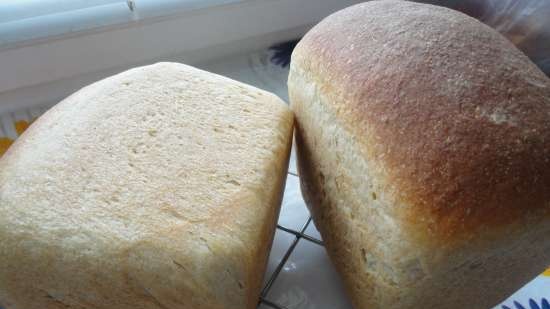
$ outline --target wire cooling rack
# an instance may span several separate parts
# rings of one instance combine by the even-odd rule
[[[285,227],[279,224],[277,225],[277,229],[288,233],[294,235],[294,240],[286,251],[282,258],[273,272],[269,277],[266,283],[261,292],[258,306],[263,304],[269,307],[277,309],[288,309],[288,308],[274,301],[267,298],[267,296],[270,290],[281,272],[281,271],[296,247],[300,241],[305,240],[324,247],[323,241],[310,236],[304,233],[311,223],[313,224],[311,216],[310,216],[304,225],[298,230],[293,229]],[[298,175],[292,172],[288,172],[288,174],[294,176],[299,177]]]

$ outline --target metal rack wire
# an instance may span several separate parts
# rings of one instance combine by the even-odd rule
[[[289,309],[284,306],[266,298],[269,292],[279,275],[281,271],[291,255],[298,244],[302,239],[313,243],[317,245],[324,246],[323,242],[320,240],[305,234],[306,229],[312,224],[312,219],[310,216],[300,230],[296,230],[277,225],[277,229],[291,234],[295,236],[293,241],[285,253],[283,257],[272,274],[270,276],[267,282],[261,292],[258,307],[262,304],[272,308],[279,309]],[[297,174],[290,172],[287,174],[299,177]]]

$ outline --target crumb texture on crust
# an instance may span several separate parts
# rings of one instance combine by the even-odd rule
[[[296,138],[298,165],[304,197],[325,242],[329,255],[343,278],[355,308],[485,309],[495,306],[542,271],[550,258],[550,243],[545,240],[550,230],[550,81],[530,60],[499,34],[468,16],[444,8],[410,2],[389,0],[365,2],[333,14],[316,26],[302,39],[293,52],[288,85],[290,102],[296,117]]]
[[[299,44],[293,56],[293,64],[308,72],[320,87],[322,92],[331,98],[330,108],[353,135],[357,136],[371,159],[384,164],[386,177],[399,191],[400,199],[408,205],[414,205],[408,212],[413,222],[420,216],[431,224],[443,242],[456,238],[475,236],[478,229],[511,223],[530,211],[548,213],[550,194],[550,81],[531,61],[500,34],[470,17],[445,8],[402,1],[375,1],[354,6],[332,15],[311,30]]]
[[[0,303],[10,309],[91,308],[185,308],[232,309],[255,308],[280,205],[292,137],[293,115],[283,101],[272,94],[220,76],[177,63],[159,63],[154,65],[136,68],[95,83],[75,93],[42,116],[14,144],[0,161]]]

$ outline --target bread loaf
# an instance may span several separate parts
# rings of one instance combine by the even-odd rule
[[[180,64],[161,63],[137,68],[98,82],[79,91],[50,110],[29,128],[0,161],[0,305],[10,309],[109,308],[253,309],[257,306],[260,287],[281,201],[291,142],[293,115],[285,104],[274,95],[223,77]]]
[[[550,262],[550,81],[528,58],[498,33],[470,17],[445,8],[402,1],[372,1],[348,8],[329,16],[308,33],[293,52],[288,85],[291,105],[297,120],[298,163],[303,193],[333,261],[343,278],[356,309],[420,308],[429,309],[486,309],[496,305],[542,271]]]

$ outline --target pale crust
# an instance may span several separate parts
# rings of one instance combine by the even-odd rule
[[[293,126],[293,115],[281,100],[274,95],[229,79],[180,64],[161,63],[130,70],[88,86],[60,103],[34,123],[0,160],[0,305],[12,309],[93,308],[149,308],[230,309],[256,308],[263,275],[280,205],[285,180]]]
[[[495,304],[544,269],[549,260],[548,241],[533,246],[534,239],[542,240],[549,229],[550,199],[550,81],[528,58],[498,33],[467,16],[444,8],[401,1],[372,1],[337,12],[313,28],[301,41],[293,53],[289,81],[289,95],[297,120],[298,163],[304,193],[332,257],[343,276],[357,308],[382,308],[400,306],[431,308],[480,308]],[[483,284],[495,286],[485,291]],[[504,269],[510,274],[503,278]]]

